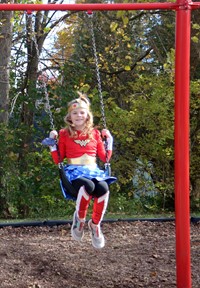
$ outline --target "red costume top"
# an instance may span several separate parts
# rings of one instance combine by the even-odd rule
[[[68,159],[77,158],[82,156],[85,154],[95,158],[97,155],[101,161],[106,162],[106,153],[103,141],[100,133],[99,130],[95,129],[92,130],[92,137],[90,138],[86,135],[87,136],[80,135],[82,131],[77,131],[79,136],[75,137],[71,137],[69,136],[69,132],[65,129],[61,129],[59,132],[59,138],[58,145],[60,156],[60,160],[59,158],[58,151],[56,150],[51,152],[52,156],[53,159],[56,164],[63,161],[65,157],[66,158]],[[110,151],[107,151],[107,160],[109,161],[110,158],[112,154],[112,150],[108,150]]]

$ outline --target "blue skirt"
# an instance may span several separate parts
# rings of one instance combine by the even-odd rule
[[[70,182],[78,178],[83,177],[92,180],[92,179],[96,179],[98,181],[106,181],[108,185],[109,185],[117,181],[117,178],[112,176],[107,175],[106,171],[99,169],[99,168],[96,163],[93,165],[83,165],[85,166],[79,165],[66,165],[65,168],[66,175],[68,179]]]
[[[67,178],[70,182],[79,178],[82,177],[92,180],[95,179],[98,181],[106,181],[108,185],[109,185],[117,181],[117,178],[112,176],[107,175],[108,171],[104,171],[100,169],[99,168],[96,164],[93,165],[87,165],[83,166],[75,165],[66,165],[64,168]],[[76,198],[71,196],[70,194],[63,185],[61,180],[60,179],[60,184],[61,190],[65,199],[70,200],[76,200]]]

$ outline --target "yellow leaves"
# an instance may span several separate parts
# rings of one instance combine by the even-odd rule
[[[16,161],[18,159],[19,155],[18,153],[10,152],[9,154],[9,158],[14,161]]]
[[[199,41],[198,37],[197,36],[193,36],[191,39],[194,43],[198,43]]]
[[[103,68],[108,70],[109,68],[109,66],[107,62],[105,63],[104,63],[102,67],[105,67]]]
[[[44,30],[45,33],[47,33],[52,29],[49,27],[45,27]]]
[[[194,23],[193,25],[192,23],[192,28],[198,30],[200,29],[200,25],[196,23]]]
[[[123,22],[124,26],[126,26],[129,22],[129,18],[125,15],[127,15],[126,11],[118,11],[117,14],[117,18],[121,18]]]
[[[113,21],[110,25],[111,32],[115,32],[119,35],[123,35],[121,36],[125,37],[125,33],[123,28],[119,27],[118,23],[114,22]]]
[[[81,90],[82,92],[87,93],[89,91],[90,87],[90,85],[88,84],[86,84],[82,82],[80,84]]]
[[[64,37],[66,36],[66,31],[65,30],[61,30],[60,32],[59,30],[57,34],[61,36],[65,36]]]
[[[111,32],[117,31],[116,30],[118,26],[118,23],[115,22],[111,22],[110,26]]]
[[[128,194],[129,197],[133,197],[133,192],[129,191]]]
[[[122,18],[124,16],[125,12],[126,11],[120,10],[117,12],[117,18]]]
[[[107,99],[107,103],[110,104],[115,102],[115,101],[114,97],[108,97]]]
[[[130,60],[132,59],[130,55],[126,55],[125,58],[125,59]]]
[[[165,149],[166,156],[170,156],[173,155],[173,151],[171,147],[169,147]]]
[[[123,23],[125,26],[128,24],[129,20],[129,18],[127,17],[122,17]]]
[[[98,55],[98,56],[100,60],[103,60],[103,56],[100,52]]]
[[[164,63],[163,67],[165,71],[166,70],[167,70],[169,65],[167,64],[169,63]]]
[[[120,28],[117,29],[117,34],[119,35],[121,35],[119,34],[124,35],[124,29]]]
[[[126,71],[130,71],[131,69],[131,67],[127,65],[124,67],[125,72]]]
[[[133,138],[131,137],[126,137],[126,141],[129,143],[133,142]]]
[[[43,4],[41,0],[36,0],[35,3],[36,4]]]
[[[0,23],[1,25],[6,22],[6,19],[4,18],[3,17],[0,21]]]

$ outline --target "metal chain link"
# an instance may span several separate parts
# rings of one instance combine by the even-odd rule
[[[104,129],[107,129],[105,113],[104,104],[103,98],[101,81],[99,67],[99,63],[97,53],[95,37],[94,31],[93,18],[93,14],[92,12],[87,14],[90,19],[89,24],[90,22],[90,27],[92,39],[92,46],[95,60],[95,64],[97,80],[98,88],[100,103],[102,120],[102,124]],[[110,164],[108,160],[108,142],[105,136],[104,143],[104,144],[106,152],[106,158],[105,169],[111,171]],[[110,171],[109,174],[111,173]]]
[[[48,94],[46,82],[42,80],[40,87],[41,86],[44,90],[46,104],[45,102],[45,110],[47,113],[50,119],[50,126],[51,130],[55,130],[55,128],[53,116],[51,109],[49,98],[49,94]]]
[[[43,87],[45,98],[45,110],[47,113],[49,117],[50,121],[50,126],[51,130],[55,130],[55,128],[53,116],[51,109],[49,98],[49,94],[47,88],[46,82],[45,79],[45,75],[44,77],[41,73],[41,82],[39,84],[42,89]],[[37,40],[35,34],[35,33],[32,28],[33,34],[32,39],[35,45],[36,52],[38,60],[39,71],[43,71],[42,70],[40,59],[40,54],[38,45]],[[28,17],[32,17],[32,15],[30,14],[28,14]]]
[[[90,19],[89,24],[90,22],[90,27],[92,39],[92,45],[94,56],[95,61],[95,65],[97,80],[99,96],[100,100],[101,112],[103,128],[106,129],[107,129],[105,113],[103,98],[102,89],[100,74],[99,67],[99,62],[97,54],[96,44],[94,32],[93,18],[93,14],[91,13],[89,14],[88,12],[88,16]]]

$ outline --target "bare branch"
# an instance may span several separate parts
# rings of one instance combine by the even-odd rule
[[[154,49],[151,47],[148,49],[139,57],[138,58],[130,67],[130,70],[129,71],[134,69],[137,66],[138,62],[142,61],[146,56],[150,54],[150,52]],[[115,71],[110,72],[103,70],[100,69],[100,72],[104,74],[111,75],[116,75],[120,74],[124,72],[129,72],[123,68],[120,69]]]

